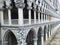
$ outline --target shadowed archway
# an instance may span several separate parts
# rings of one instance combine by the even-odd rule
[[[44,28],[44,41],[46,41],[46,25]]]
[[[33,30],[34,29],[31,29],[28,34],[26,39],[26,43],[28,44],[25,45],[34,45],[34,40],[33,39],[35,38],[35,34]]]
[[[17,45],[17,40],[15,36],[11,31],[7,31],[4,36],[3,39],[3,45]]]
[[[42,28],[40,27],[38,31],[38,38],[37,45],[41,45],[41,40]]]

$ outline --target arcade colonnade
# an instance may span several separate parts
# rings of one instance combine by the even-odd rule
[[[23,27],[22,29],[21,28],[19,29],[19,28],[11,28],[10,27],[5,29],[5,27],[3,27],[1,32],[5,32],[2,34],[2,45],[45,45],[45,43],[49,38],[51,38],[52,35],[53,35],[53,33],[55,30],[54,30],[55,26],[52,26],[57,24],[52,24],[52,25],[43,25],[44,26],[34,27],[34,26],[33,27],[25,27],[25,28]],[[28,28],[26,29],[26,28]],[[33,27],[34,27],[34,28]],[[5,30],[4,29],[5,29]]]
[[[26,25],[37,24],[47,22],[53,21],[52,18],[53,17],[58,17],[54,15],[51,15],[50,13],[53,9],[53,13],[54,11],[54,9],[49,6],[44,0],[41,0],[37,1],[39,0],[34,1],[36,0],[31,1],[31,0],[30,1],[26,0],[19,0],[21,1],[15,0],[5,0],[7,1],[2,1],[4,2],[0,3],[1,4],[0,8],[1,12],[0,10],[1,14],[1,25],[7,25],[5,26],[10,25],[10,26],[14,25],[12,26],[19,25],[19,26]],[[60,17],[59,15],[58,18]],[[50,10],[51,8],[51,11]],[[49,11],[50,11],[50,12],[49,12]]]
[[[1,18],[1,39],[2,45],[44,45],[44,44],[51,36],[54,32],[56,30],[52,30],[59,24],[60,21],[58,20],[53,20],[52,17],[57,18],[57,19],[60,18],[60,17],[52,7],[43,0],[5,0],[7,1],[0,2],[0,8],[1,16],[0,14]]]

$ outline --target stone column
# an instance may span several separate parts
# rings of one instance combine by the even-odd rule
[[[44,15],[43,14],[43,6],[42,4],[41,10],[42,14],[41,12],[41,21],[45,20],[43,18]]]
[[[43,14],[41,12],[41,22],[43,22]]]
[[[32,40],[34,40],[34,45],[37,45],[38,36],[37,35],[37,31],[35,36],[33,37],[36,37]]]
[[[36,25],[36,5],[34,3],[34,22]]]
[[[51,35],[51,24],[50,26],[50,37]]]
[[[3,10],[1,10],[1,25],[4,25],[3,13]]]
[[[18,22],[19,26],[22,26],[23,24],[23,9],[25,6],[25,4],[23,2],[19,3],[21,2],[16,2],[16,6],[18,9]]]
[[[41,45],[44,45],[44,34],[42,34],[41,37]]]
[[[40,6],[38,6],[38,23],[40,23]]]
[[[30,7],[32,6],[28,7],[29,13],[29,24],[31,24],[31,11],[32,7]]]
[[[41,40],[41,45],[44,45],[44,25],[42,28]]]
[[[50,37],[50,23],[49,26],[49,30],[48,28],[49,32],[49,39]]]
[[[18,8],[18,23],[21,27],[23,24],[23,8]]]
[[[34,41],[34,45],[37,45],[37,38],[35,38]]]
[[[9,25],[11,25],[11,11],[12,10],[8,9],[8,13]]]
[[[47,35],[48,36],[46,31],[46,40],[48,39]]]
[[[45,13],[44,16],[44,21],[46,21],[45,18]]]
[[[40,23],[40,12],[38,12],[38,23]]]

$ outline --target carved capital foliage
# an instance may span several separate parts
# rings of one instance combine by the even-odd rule
[[[38,12],[40,12],[40,6],[38,6]]]
[[[32,1],[31,0],[27,0],[28,7],[31,7],[32,3]]]
[[[24,0],[15,0],[16,7],[24,8],[25,7]]]
[[[10,0],[6,0],[6,8],[11,9],[12,8],[10,4],[11,4],[11,1]]]
[[[24,3],[24,0],[15,0],[15,3]]]

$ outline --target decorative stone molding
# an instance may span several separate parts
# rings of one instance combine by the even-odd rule
[[[30,10],[32,9],[31,5],[32,7],[32,0],[27,0],[28,7],[26,8]]]
[[[26,38],[24,34],[25,34],[25,31],[20,29],[17,33],[17,39],[19,44],[20,42],[20,45],[26,45]]]
[[[7,0],[6,3],[7,6],[6,7],[7,9],[11,9],[13,7],[9,4],[11,4],[11,1],[9,0]]]
[[[40,12],[40,6],[38,6],[38,12]]]
[[[25,7],[24,0],[15,0],[16,7],[20,8],[24,8]]]

